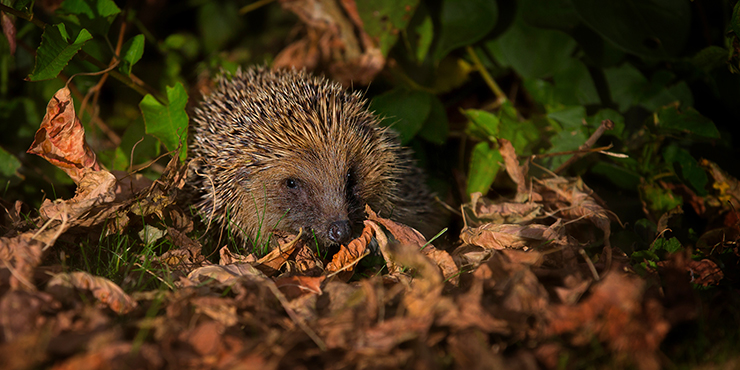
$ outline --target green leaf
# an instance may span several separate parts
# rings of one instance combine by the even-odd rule
[[[647,80],[638,69],[629,63],[625,63],[617,67],[605,68],[604,73],[609,89],[612,100],[618,104],[618,108],[620,112],[624,112],[634,104],[639,103],[642,94],[641,90],[645,88],[648,84]]]
[[[241,31],[245,22],[239,15],[235,2],[223,2],[207,1],[200,8],[198,12],[198,26],[203,39],[202,42],[204,48],[207,53],[211,53],[220,49]]]
[[[174,87],[167,87],[168,105],[164,105],[156,100],[152,95],[148,94],[143,98],[139,105],[143,115],[146,127],[146,133],[150,134],[158,138],[165,146],[169,151],[180,150],[180,160],[186,159],[186,144],[188,124],[188,118],[185,108],[188,98],[187,94],[181,83],[177,83]]]
[[[682,206],[684,200],[680,197],[675,195],[671,190],[660,187],[652,183],[647,183],[640,186],[641,199],[646,203],[648,210],[658,217],[668,211],[678,207]]]
[[[487,142],[480,142],[474,147],[471,155],[470,166],[468,177],[467,194],[471,194],[475,192],[480,192],[485,195],[493,183],[501,167],[500,163],[504,160],[497,149],[492,149]]]
[[[21,166],[20,161],[13,155],[5,150],[4,148],[0,147],[0,174],[4,177],[11,177],[15,175],[17,171]]]
[[[500,119],[495,115],[487,111],[472,109],[464,110],[464,113],[470,121],[469,125],[469,129],[474,136],[482,140],[488,140],[493,141],[499,137],[499,129]]]
[[[498,10],[496,1],[484,0],[468,0],[464,1],[456,0],[444,0],[442,4],[440,40],[437,46],[435,56],[435,60],[439,61],[452,50],[465,45],[470,45],[476,42],[491,31],[495,25],[498,17]]]
[[[30,14],[30,9],[27,9],[29,5],[33,6],[32,2],[34,1],[32,0],[16,0],[12,5],[12,7],[16,10],[26,12],[26,9]],[[4,2],[2,3],[8,5],[6,4],[8,3]]]
[[[708,182],[708,177],[705,171],[699,164],[697,160],[686,150],[675,145],[669,145],[663,152],[663,156],[666,162],[672,165],[680,179],[695,190],[699,196],[703,196],[707,195],[706,186]]]
[[[571,56],[578,44],[568,35],[559,31],[539,29],[526,24],[518,17],[509,29],[498,38],[485,44],[502,67],[511,67],[521,76],[526,79],[551,77],[555,73],[563,69],[569,64],[578,61]]]
[[[122,12],[112,0],[64,0],[60,8],[60,13],[70,15],[69,20],[83,27],[91,30],[95,33],[103,36],[107,35],[111,23],[117,14]]]
[[[114,1],[110,0],[64,0],[60,8],[64,13],[71,14],[84,15],[91,19],[115,15],[121,12],[120,8],[118,8]]]
[[[47,25],[44,30],[41,43],[37,51],[36,62],[33,70],[26,80],[33,81],[37,81],[55,78],[64,68],[84,44],[93,37],[86,29],[82,29],[71,44],[67,41],[72,37],[68,34],[64,23],[55,25]]]
[[[423,18],[419,24],[413,28],[413,33],[417,36],[416,41],[416,51],[415,56],[417,61],[422,62],[426,57],[432,44],[434,33],[432,17],[427,13],[425,13]]]
[[[566,31],[571,30],[577,26],[580,22],[578,15],[569,0],[550,0],[546,1],[536,0],[523,0],[519,2],[523,18],[528,24],[542,28],[549,28],[560,29]]]
[[[131,72],[133,65],[140,60],[143,55],[145,39],[144,35],[139,34],[126,42],[123,46],[121,52],[121,64],[118,69],[124,74],[129,75]]]
[[[696,135],[707,138],[714,139],[720,138],[720,133],[712,121],[706,117],[702,116],[699,112],[692,108],[688,108],[681,112],[674,106],[667,106],[658,110],[656,124],[660,130],[670,132],[677,131]]]
[[[698,68],[700,68],[707,72],[719,67],[723,66],[727,63],[730,52],[725,48],[712,45],[700,51],[691,58],[691,63]]]
[[[563,107],[559,107],[555,110],[548,112],[547,116],[550,118],[555,120],[562,125],[562,129],[567,131],[578,130],[584,127],[584,120],[586,117],[586,109],[582,106],[565,106]]]
[[[573,59],[561,70],[556,72],[553,77],[555,89],[555,100],[562,104],[569,105],[581,105],[596,104],[600,103],[600,99],[592,78],[585,64],[579,60]]]
[[[591,168],[590,172],[599,175],[606,177],[609,181],[611,183],[623,189],[635,191],[640,183],[640,177],[637,173],[616,164],[603,161],[599,161]]]
[[[404,30],[411,19],[419,3],[419,0],[378,0],[374,1],[361,1],[355,2],[359,15],[363,22],[364,29],[378,44],[384,56],[387,56],[388,52],[396,42],[400,33]],[[429,21],[431,27],[431,18]]]
[[[732,12],[732,16],[730,18],[730,26],[733,32],[735,33],[736,37],[740,38],[740,2],[739,2],[735,4],[735,5]]]
[[[665,0],[572,0],[573,5],[580,18],[591,28],[620,48],[628,52],[642,56],[651,57],[664,57],[676,55],[682,50],[689,34],[691,19],[691,9],[688,1]]]
[[[397,88],[377,96],[370,103],[370,108],[383,118],[382,124],[392,127],[399,135],[402,144],[408,143],[417,133],[421,128],[429,115],[431,108],[433,95],[426,92],[418,91],[412,91],[401,88]]]
[[[430,142],[437,144],[443,144],[446,142],[449,131],[449,127],[445,108],[441,101],[436,96],[432,96],[430,101],[431,103],[430,111],[427,118],[419,132],[419,136]]]
[[[651,247],[651,250],[656,252],[660,251],[664,251],[670,253],[675,253],[683,250],[683,246],[677,238],[672,237],[669,239],[659,238],[655,240]]]

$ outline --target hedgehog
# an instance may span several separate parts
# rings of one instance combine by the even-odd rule
[[[426,186],[424,173],[415,166],[412,152],[401,145],[395,132],[380,124],[380,119],[369,110],[361,93],[348,91],[337,83],[301,70],[269,70],[262,66],[231,74],[225,72],[216,78],[214,91],[203,98],[195,112],[192,124],[194,134],[190,145],[197,175],[195,182],[199,197],[195,205],[201,214],[229,227],[251,248],[265,244],[271,231],[278,230],[296,234],[301,230],[323,247],[345,244],[361,232],[366,204],[379,215],[414,227],[427,237],[438,230],[440,224],[431,194]]]

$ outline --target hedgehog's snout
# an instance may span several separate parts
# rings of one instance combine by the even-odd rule
[[[328,232],[328,238],[333,242],[339,244],[346,244],[350,239],[352,231],[351,226],[349,220],[341,220],[333,222],[329,225]]]

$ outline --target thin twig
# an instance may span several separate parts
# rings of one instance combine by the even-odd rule
[[[315,331],[311,328],[290,308],[288,300],[285,297],[275,284],[273,280],[268,278],[266,284],[271,291],[280,302],[286,312],[290,317],[313,341],[322,351],[326,351],[327,347],[324,341],[317,335]]]
[[[582,255],[586,262],[590,270],[596,281],[599,281],[600,279],[599,275],[593,263],[586,253],[584,249],[580,248],[582,249],[579,249],[579,253]]]
[[[586,150],[592,147],[605,131],[614,129],[614,124],[611,120],[607,119],[602,121],[600,125],[592,135],[588,138],[584,144],[579,147],[580,150]],[[585,155],[583,152],[575,154],[565,162],[558,167],[554,172],[559,173],[566,168],[579,159]]]

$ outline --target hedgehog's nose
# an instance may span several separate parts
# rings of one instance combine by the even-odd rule
[[[350,237],[351,233],[351,229],[350,224],[348,220],[344,220],[342,221],[335,221],[329,225],[328,234],[328,238],[333,242],[340,244],[346,244]]]

